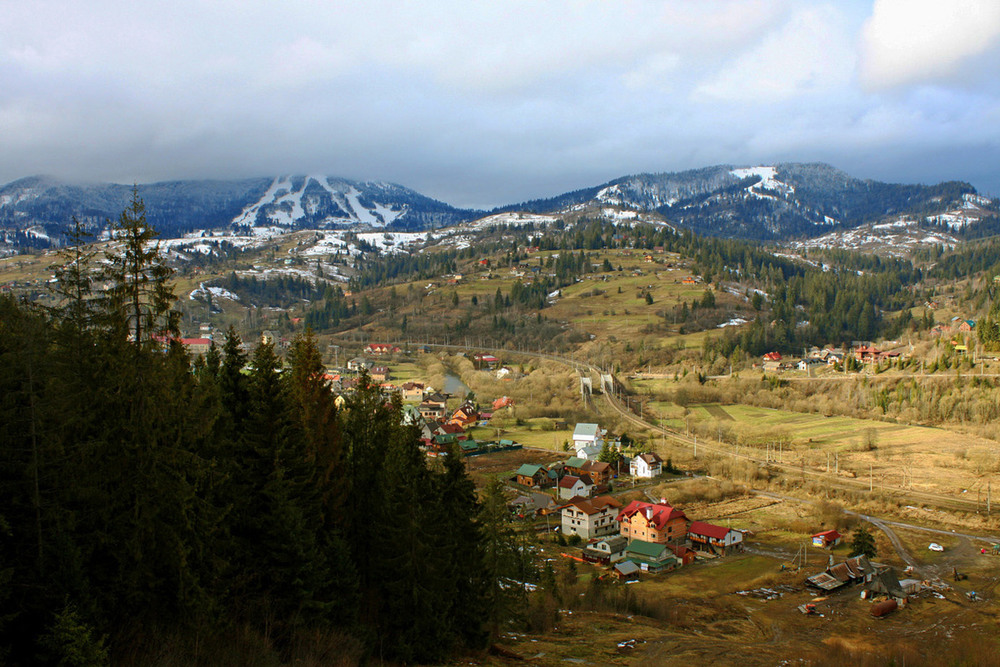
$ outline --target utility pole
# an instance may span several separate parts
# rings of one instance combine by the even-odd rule
[[[870,492],[873,492],[873,466],[870,462]]]

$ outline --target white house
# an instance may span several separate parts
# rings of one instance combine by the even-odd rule
[[[648,478],[652,478],[658,476],[662,473],[662,460],[657,453],[645,453],[637,456],[633,457],[630,463],[630,473],[633,477]]]
[[[573,445],[577,457],[593,461],[597,459],[604,445],[603,432],[597,424],[589,423],[580,423],[576,425],[573,436]]]
[[[616,535],[619,530],[617,515],[622,505],[611,496],[600,496],[594,499],[574,498],[562,510],[562,534],[567,535],[577,534],[586,539],[612,535]]]
[[[627,539],[618,535],[599,538],[592,538],[583,551],[583,558],[588,561],[606,564],[613,564],[624,560],[626,550],[628,543]]]
[[[565,499],[571,499],[575,497],[589,497],[593,491],[594,485],[588,478],[571,475],[565,475],[559,482],[558,486],[559,490],[559,497]]]

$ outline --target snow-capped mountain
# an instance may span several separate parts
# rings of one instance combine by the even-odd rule
[[[477,217],[480,212],[458,209],[398,185],[381,182],[360,182],[320,175],[221,181],[176,181],[139,185],[138,190],[146,205],[148,219],[165,238],[175,238],[196,230],[210,230],[234,227],[284,227],[292,229],[337,228],[374,228],[413,231],[449,226]],[[126,206],[131,194],[132,186],[116,184],[74,185],[43,177],[30,177],[0,187],[0,231],[24,245],[33,241],[42,248],[64,233],[74,215],[96,235],[106,229],[108,220],[116,218]]]
[[[620,223],[649,222],[715,236],[780,241],[812,239],[871,225],[907,220],[909,233],[940,232],[960,239],[1000,233],[999,204],[981,195],[968,183],[948,182],[930,186],[893,184],[857,179],[826,164],[783,163],[741,166],[723,165],[681,172],[633,175],[550,198],[497,208],[484,218],[484,212],[456,208],[398,185],[375,181],[354,181],[322,175],[302,175],[227,181],[175,181],[138,186],[150,221],[166,239],[227,229],[241,238],[252,237],[259,230],[293,231],[302,229],[424,231],[475,220],[489,221],[505,215],[542,215],[557,218],[598,218]],[[73,185],[42,177],[31,177],[0,187],[0,251],[57,245],[74,215],[97,234],[126,207],[132,188],[124,184]]]
[[[848,229],[906,216],[922,224],[958,226],[973,225],[987,219],[996,219],[997,203],[979,195],[968,183],[950,182],[931,186],[892,184],[854,178],[828,165],[787,163],[738,167],[723,165],[683,172],[627,176],[596,187],[576,191],[545,200],[537,200],[503,209],[550,213],[565,211],[591,211],[595,214],[606,205],[658,214],[668,224],[715,236],[773,240],[822,236],[834,229]]]

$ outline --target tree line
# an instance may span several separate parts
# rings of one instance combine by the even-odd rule
[[[344,405],[338,408],[311,334],[298,337],[283,362],[266,343],[247,353],[231,328],[223,345],[192,362],[178,340],[168,268],[160,260],[142,202],[136,195],[115,226],[119,242],[94,274],[95,257],[78,234],[57,271],[61,306],[46,310],[3,296],[0,306],[0,661],[13,664],[148,664],[163,658],[163,646],[173,646],[175,662],[198,664],[311,661],[363,661],[367,656],[406,662],[440,661],[456,650],[480,648],[513,617],[518,589],[501,583],[528,568],[506,521],[502,488],[493,488],[481,502],[457,451],[433,467],[426,462],[415,428],[403,423],[401,405],[364,377]],[[92,289],[96,278],[110,286],[100,293]]]

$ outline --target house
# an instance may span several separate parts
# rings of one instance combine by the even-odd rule
[[[633,477],[646,478],[653,478],[662,474],[662,460],[657,453],[644,453],[637,456],[633,457],[630,463],[630,473]]]
[[[404,382],[401,387],[402,389],[402,395],[404,400],[423,400],[424,397],[425,385],[419,382]]]
[[[590,478],[594,484],[599,486],[604,485],[611,481],[614,472],[610,464],[606,462],[594,461],[585,461],[580,468],[580,472]]]
[[[586,539],[609,536],[615,536],[618,531],[617,513],[621,506],[620,502],[609,496],[599,496],[592,499],[577,497],[572,498],[562,509],[562,534],[567,535],[577,534]]]
[[[582,558],[589,562],[599,563],[605,565],[616,563],[624,560],[628,542],[625,538],[616,535],[602,538],[592,539],[583,550]]]
[[[390,344],[372,343],[364,348],[364,353],[375,356],[381,356],[399,353],[401,351],[399,347]]]
[[[685,566],[690,564],[695,561],[697,553],[694,550],[686,546],[675,544],[668,544],[666,545],[681,562],[681,564]]]
[[[812,541],[813,545],[823,548],[831,548],[841,543],[842,539],[842,535],[835,530],[829,530],[812,535]]]
[[[422,417],[427,420],[439,420],[445,417],[445,408],[443,406],[425,401],[419,405],[419,410]]]
[[[362,357],[357,357],[347,361],[347,370],[355,372],[359,372],[363,369],[371,368],[374,364],[370,361]]]
[[[743,532],[699,521],[693,521],[688,529],[688,536],[692,543],[711,553],[719,553],[726,554],[742,548],[743,538]]]
[[[763,362],[772,361],[776,361],[780,362],[783,358],[780,352],[773,351],[775,352],[768,352],[763,355]]]
[[[864,363],[877,363],[880,357],[881,353],[876,347],[862,344],[854,349],[854,355],[857,361]]]
[[[529,494],[520,496],[510,503],[511,506],[519,511],[522,516],[532,516],[549,514],[558,508],[552,496],[547,493],[537,492],[530,492]]]
[[[446,399],[439,394],[433,394],[426,397],[419,405],[419,409],[421,416],[428,420],[440,420],[445,417],[446,407]]]
[[[631,540],[642,540],[655,543],[682,542],[687,538],[687,518],[683,511],[674,508],[664,502],[654,504],[640,501],[633,501],[618,514],[621,535]]]
[[[603,432],[597,424],[589,423],[578,423],[575,428],[573,436],[573,446],[577,457],[595,461],[602,450],[604,442],[603,437]]]
[[[381,383],[387,382],[391,377],[389,367],[382,365],[373,365],[370,370],[370,376],[373,381]]]
[[[650,542],[638,539],[633,539],[628,544],[626,551],[626,559],[636,563],[642,571],[655,573],[674,570],[680,566],[680,561],[665,544]]]
[[[974,330],[976,325],[976,322],[972,320],[963,320],[958,327],[959,332],[970,332]]]
[[[547,471],[543,466],[532,464],[522,464],[516,473],[517,483],[530,487],[545,487],[550,485],[549,478]]]
[[[487,367],[492,369],[494,365],[498,363],[499,359],[492,354],[484,353],[476,353],[473,358],[475,367],[478,368]]]
[[[450,423],[459,425],[466,428],[476,424],[479,420],[480,414],[472,404],[468,403],[464,403],[451,415]]]
[[[571,457],[564,462],[564,469],[570,474],[579,475],[584,472],[584,465],[588,462],[587,459],[579,457]]]
[[[514,406],[514,400],[507,396],[503,396],[493,401],[492,406],[493,410],[497,411],[501,409]]]
[[[593,490],[594,485],[587,476],[580,477],[572,475],[564,475],[558,481],[559,497],[565,499],[571,499],[577,497],[582,497],[586,498],[590,496]]]

